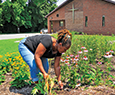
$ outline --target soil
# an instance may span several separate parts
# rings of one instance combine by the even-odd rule
[[[64,85],[64,89],[63,90],[55,89],[56,94],[59,95],[65,95],[63,94],[70,95],[115,95],[115,88],[104,86],[106,85],[100,86],[95,87],[86,85],[82,87],[79,87],[74,89],[67,87],[69,86]],[[11,84],[9,82],[13,80],[12,76],[11,78],[11,73],[7,73],[6,76],[6,81],[0,85],[0,95],[31,95],[32,88],[36,85],[34,84],[33,84],[30,86],[28,85],[20,89],[16,89],[15,87],[11,87]],[[53,70],[53,65],[49,66],[51,67],[49,73],[50,71],[50,76],[53,77],[55,76],[54,69]],[[113,57],[111,61],[113,65],[114,68],[115,68],[115,57]],[[111,72],[111,74],[115,76],[115,69],[114,69],[112,69]],[[115,83],[115,79],[111,80]],[[85,91],[85,87],[88,87],[87,91],[86,89]],[[57,85],[58,84],[54,85],[57,86]]]

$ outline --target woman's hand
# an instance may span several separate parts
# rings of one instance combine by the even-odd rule
[[[62,89],[63,89],[63,84],[60,80],[58,83],[59,83],[59,88]]]
[[[44,79],[45,79],[50,76],[46,73],[43,74]]]

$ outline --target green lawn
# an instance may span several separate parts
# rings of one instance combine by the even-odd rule
[[[19,41],[23,38],[20,38],[16,39],[12,39],[4,40],[0,40],[0,55],[3,55],[4,56],[7,52],[12,53],[13,52],[17,52],[18,50],[18,46],[19,42],[15,42],[15,41]],[[103,37],[109,41],[115,41],[115,36],[111,37],[113,36],[105,36]],[[77,35],[73,36],[77,38],[78,37],[86,36],[84,37],[96,36],[94,35]],[[99,39],[103,36],[97,35],[96,35]],[[57,34],[52,35],[56,38],[57,38]]]
[[[12,53],[13,52],[17,52],[18,50],[18,46],[19,42],[15,42],[15,41],[19,41],[23,38],[19,38],[17,39],[12,39],[4,40],[0,40],[0,55],[4,56],[7,52]]]
[[[97,35],[85,35],[85,37],[96,36],[97,36],[97,38],[101,39],[99,38],[103,37],[109,41],[115,41],[115,36],[109,36]],[[84,35],[78,35],[79,37]]]

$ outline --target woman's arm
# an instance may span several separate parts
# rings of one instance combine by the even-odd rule
[[[60,60],[61,56],[57,57],[55,57],[54,63],[54,67],[55,73],[59,82],[61,79],[60,64]]]
[[[40,58],[44,53],[45,53],[46,49],[42,43],[40,43],[37,48],[35,52],[35,61],[38,67],[43,74],[44,76],[44,78],[46,78],[48,74],[46,73],[43,67],[42,62]]]
[[[60,64],[60,60],[61,56],[57,57],[55,57],[55,59],[54,63],[55,61],[54,66],[55,73],[57,77],[57,81],[58,80],[61,90],[63,87],[63,83],[61,81],[61,74],[60,69],[61,71]]]

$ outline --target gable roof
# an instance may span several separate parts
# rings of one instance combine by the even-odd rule
[[[48,14],[44,17],[46,18],[53,13],[65,5],[73,1],[74,0],[67,0],[64,2],[52,11]],[[113,0],[101,0],[104,1],[115,4],[115,1]]]
[[[102,0],[108,2],[115,4],[115,0]]]
[[[48,14],[45,16],[45,18],[48,17],[48,16],[56,11],[67,4],[73,1],[74,0],[67,0],[64,2],[52,11]]]

